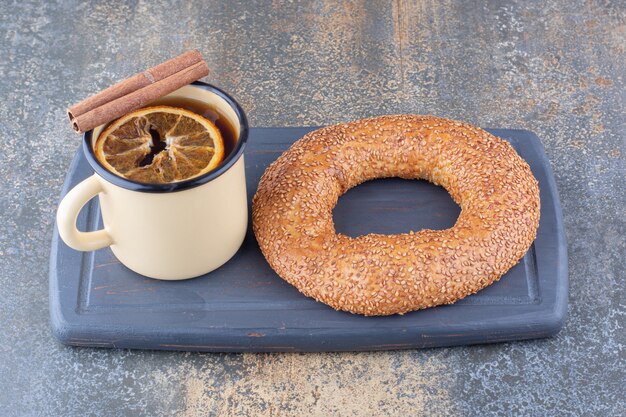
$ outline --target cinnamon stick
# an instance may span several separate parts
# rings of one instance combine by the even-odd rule
[[[115,119],[127,113],[144,106],[150,102],[198,79],[209,74],[209,69],[198,50],[192,50],[125,80],[113,86],[70,107],[68,113],[73,129],[80,133],[90,130],[97,126]]]

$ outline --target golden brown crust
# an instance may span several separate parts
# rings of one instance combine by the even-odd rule
[[[539,188],[528,165],[507,142],[469,124],[428,116],[401,115],[377,117],[328,127],[310,133],[298,141],[269,167],[262,177],[253,202],[253,228],[263,254],[276,272],[303,293],[336,309],[367,315],[391,315],[454,302],[487,286],[497,280],[521,259],[535,238],[539,220]],[[447,230],[426,230],[395,235],[370,234],[354,238],[335,233],[332,211],[339,197],[350,188],[370,179],[393,176],[412,179],[426,179],[447,189],[462,210],[455,225]]]

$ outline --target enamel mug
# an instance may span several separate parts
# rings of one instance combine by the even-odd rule
[[[86,158],[95,173],[73,188],[61,201],[57,214],[57,224],[60,236],[67,245],[79,251],[90,251],[109,247],[122,264],[140,274],[157,279],[178,280],[195,277],[209,272],[224,264],[237,252],[246,234],[248,214],[243,152],[248,136],[248,124],[244,112],[234,99],[216,87],[199,81],[170,93],[166,98],[189,98],[210,104],[228,118],[238,138],[233,150],[216,169],[203,175],[186,180],[167,184],[148,184],[135,182],[116,175],[105,169],[95,157],[94,143],[105,126],[100,126],[84,134],[83,147]],[[79,231],[76,226],[79,210],[96,195],[99,199],[104,229],[90,232]]]

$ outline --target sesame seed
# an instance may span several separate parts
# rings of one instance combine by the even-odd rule
[[[471,125],[429,116],[402,115],[373,118],[324,128],[310,133],[295,143],[266,169],[253,200],[252,226],[261,250],[271,267],[284,279],[303,293],[337,309],[365,315],[399,314],[444,303],[451,303],[477,291],[497,280],[523,256],[535,238],[539,220],[539,188],[528,165],[507,142]],[[331,213],[340,196],[350,188],[375,177],[396,175],[405,178],[423,178],[445,187],[462,209],[455,226],[446,230],[409,231],[401,235],[367,235],[356,238],[336,234]]]

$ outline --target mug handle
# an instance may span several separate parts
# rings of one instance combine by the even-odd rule
[[[109,246],[113,243],[113,239],[105,229],[89,232],[82,232],[77,229],[76,222],[81,208],[90,200],[104,190],[98,177],[95,174],[84,180],[67,193],[60,203],[57,213],[57,225],[60,236],[67,245],[76,250],[83,251],[92,251]]]

